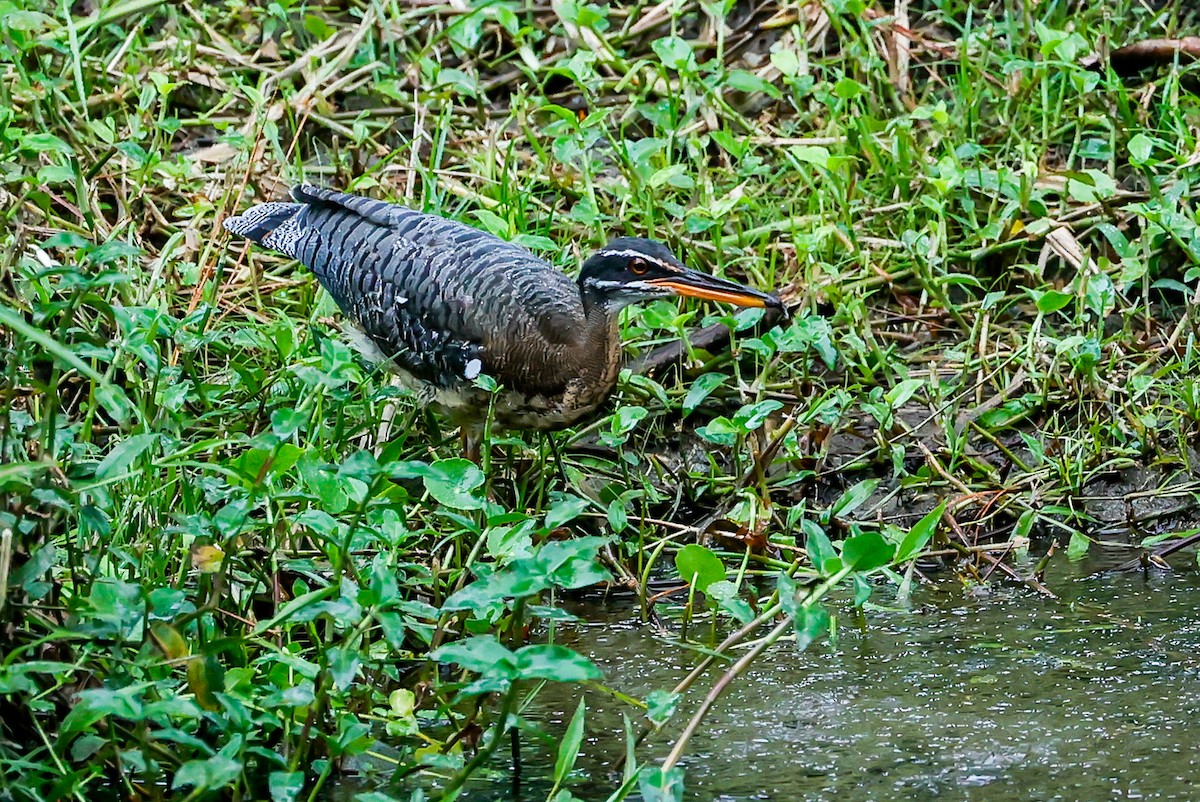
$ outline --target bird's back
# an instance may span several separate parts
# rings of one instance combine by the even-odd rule
[[[230,230],[301,261],[380,350],[400,368],[441,389],[467,384],[482,371],[500,377],[511,388],[530,393],[559,393],[565,378],[556,360],[572,346],[586,319],[576,282],[523,248],[463,224],[392,204],[303,184],[291,191],[296,203],[264,203],[225,223]]]

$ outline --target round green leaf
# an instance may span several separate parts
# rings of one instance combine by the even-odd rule
[[[676,554],[675,561],[676,566],[682,578],[702,593],[713,583],[726,579],[725,567],[719,558],[710,550],[697,544],[690,544],[685,546]]]

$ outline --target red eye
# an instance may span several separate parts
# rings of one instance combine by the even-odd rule
[[[628,268],[634,275],[643,275],[648,271],[649,266],[645,260],[639,258],[635,258],[630,260]]]

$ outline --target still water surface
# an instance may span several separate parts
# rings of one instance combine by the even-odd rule
[[[1095,573],[1103,564],[1054,559],[1046,580],[1057,600],[999,582],[984,594],[950,580],[914,591],[911,610],[875,609],[856,622],[842,610],[838,640],[798,654],[790,643],[775,644],[725,693],[691,741],[685,761],[687,800],[876,802],[902,800],[951,802],[1153,800],[1200,800],[1200,574],[1187,557],[1174,572]],[[589,656],[603,669],[608,687],[643,700],[650,691],[671,689],[700,658],[678,644],[678,631],[663,633],[641,623],[634,604],[613,600],[575,603],[568,609],[584,621],[561,628],[557,640]],[[577,703],[573,688],[551,684],[523,714],[551,735],[547,742],[523,736],[521,785],[514,790],[508,757],[469,785],[460,800],[546,800],[557,741]],[[640,724],[637,711],[604,693],[588,691],[587,737],[569,790],[585,802],[603,801],[621,782],[616,766],[625,750],[624,712]],[[644,762],[660,762],[717,675],[712,668],[689,693],[663,733],[643,744],[637,755]],[[877,588],[873,601],[883,606],[894,600],[894,588]],[[351,800],[358,783],[345,783],[331,796]]]
[[[789,644],[777,644],[726,692],[690,744],[685,762],[688,800],[948,800],[1200,800],[1200,574],[1186,565],[1174,573],[1092,574],[1097,565],[1056,559],[1047,582],[1060,599],[1045,599],[1024,588],[997,585],[987,596],[967,591],[955,582],[917,591],[911,612],[874,611],[857,627],[843,616],[838,642],[799,653]],[[636,697],[673,686],[698,658],[638,622],[635,607],[613,603],[576,606],[572,611],[588,621],[564,633],[563,641],[600,664],[611,687]],[[582,800],[603,800],[620,780],[610,769],[623,753],[622,703],[589,691],[588,739],[577,766],[584,774],[571,790]],[[527,780],[518,798],[508,785],[474,785],[471,799],[544,799],[553,758],[544,746],[527,742],[523,774]],[[696,703],[717,676],[709,670],[659,738],[642,747],[639,757],[661,760]],[[559,735],[575,705],[566,688],[546,692],[529,716]],[[887,603],[890,590],[880,589],[876,601]]]

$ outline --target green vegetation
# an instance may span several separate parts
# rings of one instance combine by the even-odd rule
[[[569,800],[588,717],[582,705],[552,732],[519,715],[547,681],[604,685],[598,668],[554,637],[564,593],[613,580],[733,677],[781,636],[805,648],[884,583],[901,605],[920,576],[914,557],[951,562],[967,582],[1027,574],[1001,559],[1033,535],[1082,555],[1104,531],[1083,499],[1095,482],[1136,466],[1154,491],[1191,503],[1200,402],[1196,340],[1200,232],[1193,201],[1200,175],[1198,68],[1171,62],[1126,79],[1107,68],[1104,48],[1196,30],[1182,4],[933,0],[895,5],[839,0],[793,4],[522,2],[209,2],[0,0],[0,647],[0,799],[207,798],[315,800],[352,765],[378,788],[360,798],[453,797],[470,777],[502,769],[514,721],[525,749],[554,755],[553,795]],[[456,457],[457,439],[343,342],[332,302],[295,263],[228,241],[220,220],[305,178],[386,198],[469,222],[527,245],[568,270],[613,234],[655,235],[695,265],[782,292],[797,313],[790,325],[758,326],[762,312],[660,302],[626,312],[629,349],[639,355],[717,321],[736,329],[731,348],[687,349],[682,370],[628,375],[602,418],[558,439],[562,472],[546,440],[497,433],[480,467]],[[714,693],[687,725],[671,713],[698,705],[697,672],[645,700],[629,699],[631,750],[612,798],[680,799],[684,778],[677,764]],[[634,746],[645,720],[678,739],[669,754],[655,735]],[[652,578],[684,591],[655,601]]]

